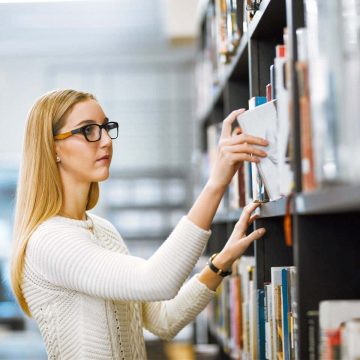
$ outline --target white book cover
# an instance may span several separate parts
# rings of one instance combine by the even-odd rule
[[[277,132],[277,119],[276,100],[273,100],[245,112],[238,116],[237,120],[244,133],[254,136],[265,138],[270,144],[266,147],[258,147],[267,152],[268,156],[260,159],[260,163],[257,166],[264,183],[267,192],[271,200],[277,200],[280,196],[278,165],[278,148],[277,143],[278,139]]]

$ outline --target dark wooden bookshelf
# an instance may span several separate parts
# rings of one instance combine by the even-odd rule
[[[254,222],[254,228],[264,227],[268,230],[263,238],[255,242],[247,254],[255,254],[257,289],[263,288],[264,282],[270,282],[272,266],[296,266],[298,359],[308,359],[309,340],[307,312],[319,309],[319,301],[335,299],[360,299],[360,273],[358,269],[360,262],[360,186],[339,184],[323,187],[310,193],[302,192],[301,175],[300,127],[299,104],[295,66],[297,58],[296,29],[304,26],[304,3],[300,0],[262,0],[260,7],[253,18],[230,64],[226,66],[226,70],[204,112],[197,120],[201,129],[202,143],[201,148],[206,152],[206,129],[208,125],[221,122],[232,110],[247,106],[249,97],[265,95],[265,87],[270,81],[270,68],[275,56],[275,45],[283,43],[283,29],[287,27],[290,64],[290,73],[292,86],[289,93],[293,106],[289,115],[293,132],[293,168],[295,176],[295,193],[291,202],[290,212],[292,221],[292,247],[285,244],[284,223],[288,198],[284,197],[261,205],[259,218]],[[205,253],[210,254],[220,251],[225,243],[241,213],[241,209],[217,214],[212,225],[212,235]],[[214,336],[221,342],[215,332]]]
[[[303,215],[334,213],[334,214],[352,211],[360,211],[360,186],[338,185],[329,187],[317,190],[311,193],[305,193],[299,194],[296,198],[296,209],[298,214]]]

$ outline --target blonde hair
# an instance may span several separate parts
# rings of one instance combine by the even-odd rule
[[[37,100],[28,113],[23,146],[23,152],[17,188],[13,240],[10,269],[12,289],[18,302],[25,313],[30,317],[32,316],[23,294],[22,289],[24,259],[27,243],[32,234],[41,223],[60,212],[63,202],[63,188],[58,167],[56,161],[56,156],[53,135],[64,126],[68,114],[74,105],[80,102],[95,98],[92,94],[69,89],[52,91],[45,94]],[[86,209],[88,210],[94,207],[97,203],[99,195],[99,186],[97,182],[93,182],[90,187]]]

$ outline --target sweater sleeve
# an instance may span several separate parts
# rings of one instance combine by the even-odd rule
[[[144,327],[154,334],[165,340],[170,340],[185,326],[189,323],[204,309],[211,299],[215,296],[216,292],[208,289],[206,285],[200,282],[197,274],[190,279],[181,289],[177,296],[173,299],[167,301],[153,302],[147,302],[142,304],[142,311]]]
[[[48,281],[58,286],[96,296],[113,300],[136,301],[159,301],[174,298],[192,270],[203,251],[211,232],[201,229],[184,216],[167,239],[154,254],[150,259],[146,260],[126,254],[117,253],[102,247],[91,240],[86,230],[73,227],[50,224],[38,228],[29,240],[26,251],[26,260]]]

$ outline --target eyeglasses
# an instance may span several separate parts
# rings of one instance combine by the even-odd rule
[[[118,122],[108,122],[102,125],[94,124],[89,124],[84,126],[65,133],[54,135],[54,140],[62,140],[67,138],[73,135],[78,133],[82,133],[88,142],[95,142],[101,140],[102,130],[104,128],[111,139],[116,139],[118,136]]]

